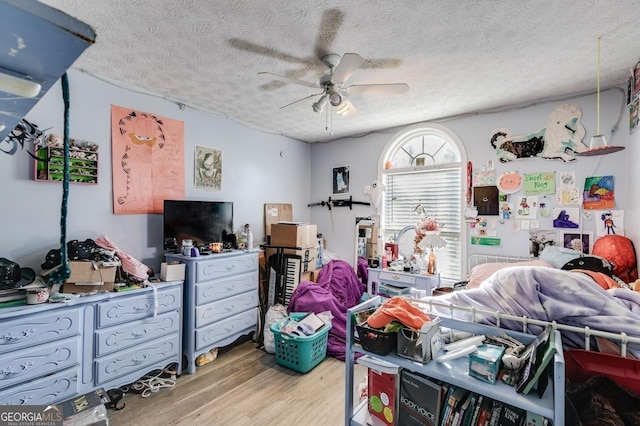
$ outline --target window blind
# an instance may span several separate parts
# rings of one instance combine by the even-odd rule
[[[400,171],[389,170],[384,176],[385,185],[383,218],[385,237],[387,241],[399,232],[403,227],[416,225],[422,217],[414,214],[415,206],[422,205],[425,209],[426,215],[436,219],[441,225],[440,236],[447,241],[447,247],[435,249],[442,282],[450,284],[462,280],[461,238],[462,234],[462,222],[461,201],[463,196],[462,191],[462,170],[458,163],[454,167]]]

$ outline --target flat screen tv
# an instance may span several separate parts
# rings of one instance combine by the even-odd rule
[[[183,239],[191,239],[197,248],[212,242],[223,242],[227,240],[227,236],[233,234],[233,202],[203,201],[175,200],[164,200],[164,250],[173,250],[180,246]]]

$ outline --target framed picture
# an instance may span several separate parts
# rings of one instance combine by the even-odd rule
[[[332,179],[333,194],[349,194],[349,166],[342,166],[333,168]]]
[[[206,147],[196,145],[195,150],[194,181],[196,189],[200,189],[216,191],[221,190],[222,174],[222,151]]]
[[[590,254],[592,249],[593,242],[592,233],[563,233],[563,247],[575,250],[580,251],[584,254]]]

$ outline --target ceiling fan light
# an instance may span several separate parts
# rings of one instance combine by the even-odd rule
[[[332,106],[336,107],[340,105],[342,103],[343,99],[342,95],[336,91],[333,91],[329,92],[329,101]]]
[[[327,101],[327,99],[326,95],[322,95],[316,102],[312,104],[313,111],[317,113],[318,113],[322,112],[325,105]]]
[[[337,114],[340,115],[344,115],[348,113],[350,109],[349,105],[345,104],[347,103],[342,103],[344,104],[338,106],[336,109]]]

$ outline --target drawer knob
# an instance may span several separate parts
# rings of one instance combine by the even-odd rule
[[[150,306],[149,304],[146,304],[142,305],[134,305],[133,308],[136,311],[145,311],[149,310]]]
[[[23,330],[21,335],[17,335],[16,333],[12,332],[9,333],[2,336],[2,340],[9,341],[19,341],[23,339],[23,338],[27,338],[31,336],[34,332],[34,330],[32,329],[27,329]]]
[[[236,266],[232,264],[229,264],[225,265],[225,268],[228,270],[233,270],[235,267]]]
[[[150,329],[148,328],[143,328],[145,329],[140,329],[132,331],[132,335],[134,338],[138,338],[142,337],[148,333]]]
[[[143,354],[138,357],[134,357],[132,360],[134,364],[138,364],[143,363],[146,359],[150,357],[151,356],[147,353],[148,354]]]

